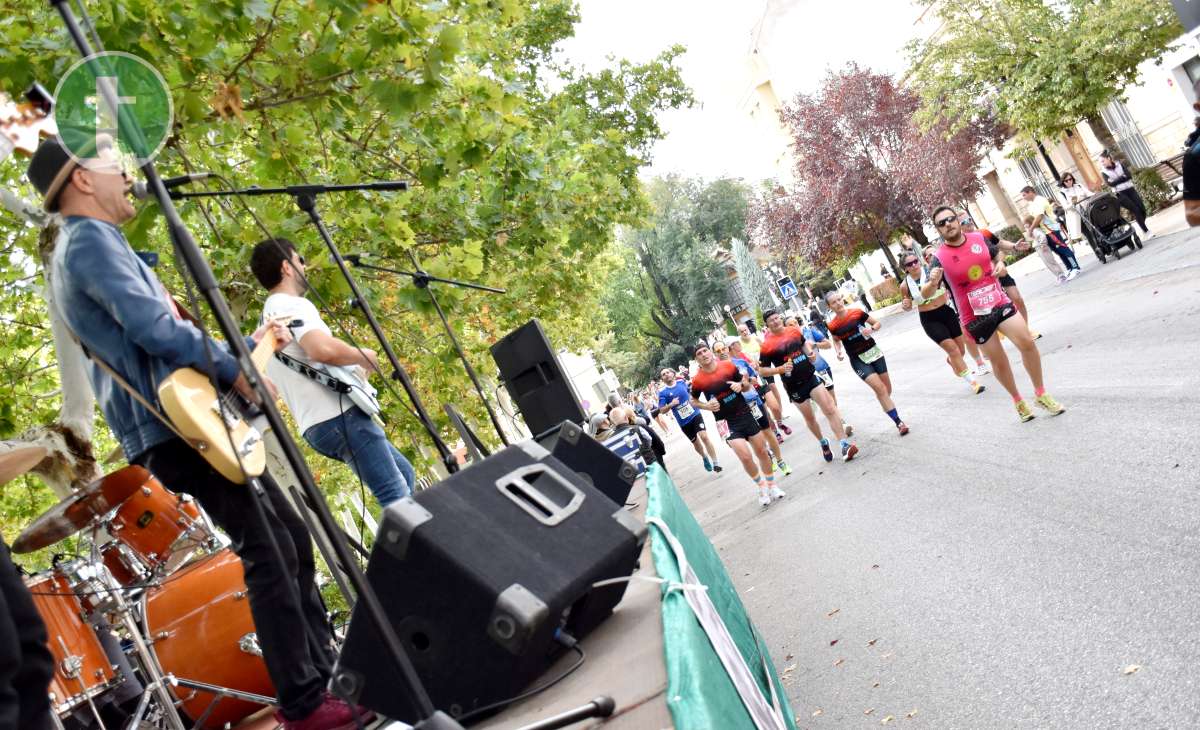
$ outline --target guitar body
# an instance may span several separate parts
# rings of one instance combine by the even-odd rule
[[[241,454],[241,461],[247,474],[253,477],[261,475],[266,467],[266,453],[261,434],[243,416],[239,409],[233,405],[226,406],[227,420],[222,418],[218,395],[207,376],[191,368],[184,368],[174,372],[161,382],[158,389],[159,400],[167,416],[178,430],[193,443],[203,458],[224,477],[235,483],[242,484],[245,479],[234,450],[234,444]]]
[[[369,417],[376,418],[381,411],[376,389],[367,381],[361,368],[353,367],[336,366],[319,363],[315,366],[350,388],[346,396]]]

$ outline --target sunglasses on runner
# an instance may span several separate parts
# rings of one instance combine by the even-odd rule
[[[941,228],[947,225],[952,222],[957,220],[957,216],[951,216],[934,222],[935,227]]]
[[[904,263],[905,268],[906,267],[911,267],[916,266],[920,263],[916,260],[909,260]]]

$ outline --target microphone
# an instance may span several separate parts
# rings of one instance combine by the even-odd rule
[[[209,172],[202,172],[164,179],[162,181],[164,187],[168,190],[192,183],[204,180],[214,176],[214,174]],[[143,200],[153,197],[153,194],[143,181],[134,183],[132,191],[134,197]]]

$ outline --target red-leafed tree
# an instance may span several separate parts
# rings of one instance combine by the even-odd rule
[[[985,112],[952,135],[948,124],[940,121],[929,128],[920,127],[915,119],[921,102],[913,92],[896,84],[894,78],[852,65],[828,75],[816,94],[800,94],[780,113],[793,139],[795,189],[789,191],[778,188],[762,196],[751,213],[756,233],[781,255],[800,255],[820,265],[870,244],[884,249],[894,270],[897,265],[885,242],[900,231],[926,243],[922,223],[935,205],[974,199],[983,188],[975,173],[986,150],[1002,141],[997,127]]]

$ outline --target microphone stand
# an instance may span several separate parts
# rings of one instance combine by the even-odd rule
[[[352,292],[355,305],[362,310],[376,339],[380,344],[393,370],[392,378],[400,382],[413,405],[418,419],[431,438],[448,473],[456,473],[459,468],[457,459],[441,437],[413,384],[378,322],[372,309],[349,270],[346,262],[333,240],[316,207],[316,195],[327,192],[408,190],[408,183],[403,181],[337,185],[302,185],[268,188],[254,186],[238,190],[184,192],[170,191],[169,196],[175,199],[238,195],[256,196],[280,194],[291,195],[299,208],[309,216]]]
[[[209,306],[243,374],[260,399],[262,411],[273,429],[304,491],[310,498],[316,515],[339,559],[348,569],[348,576],[358,595],[358,601],[381,638],[385,649],[403,678],[405,689],[422,716],[415,729],[461,729],[461,725],[445,713],[436,709],[390,622],[377,595],[356,563],[334,520],[324,496],[315,483],[306,463],[256,369],[237,323],[220,291],[218,283],[200,248],[182,221],[152,160],[147,158],[141,169],[160,206],[176,251]],[[95,66],[94,52],[67,0],[50,0],[81,56]],[[108,106],[118,114],[118,127],[129,130],[139,151],[145,153],[145,139],[140,127],[125,105],[118,103],[115,84],[98,84]],[[255,498],[265,498],[259,488]],[[353,597],[346,595],[347,603],[353,603]]]
[[[410,251],[408,256],[417,270],[413,272],[380,266],[364,262],[361,255],[348,255],[348,260],[356,267],[410,277],[417,288],[426,291],[442,323],[444,329],[474,386],[493,425],[502,442],[506,447],[509,442],[496,414],[490,404],[475,372],[456,337],[434,292],[428,285],[433,282],[444,283],[460,287],[502,294],[507,292],[502,289],[430,275],[421,268],[414,253]]]

